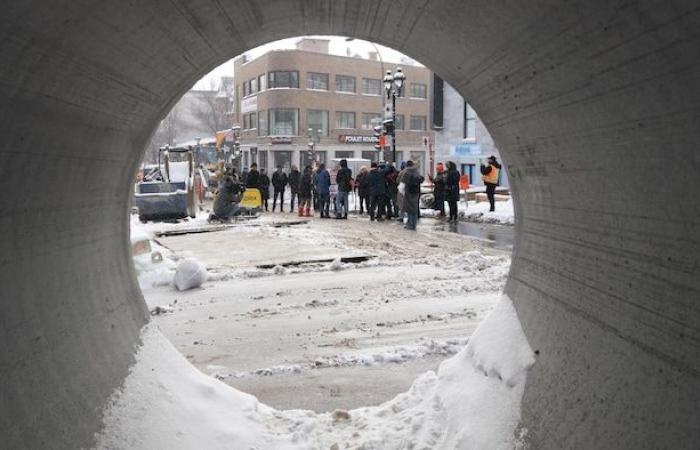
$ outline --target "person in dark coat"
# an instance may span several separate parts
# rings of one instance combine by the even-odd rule
[[[226,222],[240,210],[236,201],[237,196],[240,192],[240,186],[228,175],[223,181],[217,193],[213,208],[214,215],[220,220]]]
[[[449,221],[458,222],[458,205],[460,189],[459,187],[460,175],[455,163],[450,160],[447,164],[448,171],[445,177],[445,197],[449,206]]]
[[[317,212],[320,208],[319,202],[318,179],[318,168],[312,172],[312,193],[313,209]]]
[[[269,211],[268,204],[269,197],[270,193],[270,179],[266,173],[266,169],[261,169],[259,179],[259,188],[261,193],[262,201],[262,205],[264,205],[265,211]]]
[[[283,171],[281,166],[277,166],[277,170],[275,172],[272,177],[272,184],[274,189],[273,206],[273,212],[275,212],[277,199],[279,195],[280,201],[280,211],[284,213],[284,194],[286,187],[288,183],[288,176]]]
[[[386,199],[386,214],[388,220],[399,215],[399,211],[397,202],[398,192],[398,181],[397,183],[398,172],[392,163],[387,166],[387,172],[385,176],[385,180],[387,192]]]
[[[491,155],[487,160],[487,165],[481,165],[480,170],[482,175],[482,179],[486,188],[487,197],[490,203],[490,212],[495,211],[495,190],[498,185],[501,166],[494,155]]]
[[[294,213],[294,203],[296,198],[298,203],[300,201],[299,196],[299,186],[301,175],[300,171],[298,169],[295,165],[292,165],[288,180],[290,188],[291,197],[290,200],[290,212]]]
[[[410,159],[407,163],[405,172],[402,180],[405,185],[404,200],[404,207],[407,217],[407,222],[404,228],[411,230],[416,230],[419,209],[419,205],[421,190],[421,185],[425,179],[418,171],[418,169]]]
[[[317,171],[317,187],[319,198],[319,207],[321,214],[321,218],[330,218],[329,210],[330,206],[330,186],[331,182],[330,178],[330,174],[323,163],[321,163]]]
[[[336,197],[336,218],[341,219],[347,219],[348,211],[349,207],[348,202],[348,197],[353,188],[352,170],[348,168],[347,160],[343,158],[340,162],[340,168],[337,173],[336,178],[336,182],[338,189]]]
[[[370,201],[369,192],[370,190],[368,174],[368,170],[366,166],[361,166],[360,172],[357,176],[355,184],[359,198],[360,206],[360,214],[364,214],[365,208],[368,214],[370,210]]]
[[[257,163],[252,163],[250,170],[245,177],[245,184],[247,188],[259,188],[260,180],[260,175],[257,169]]]
[[[312,166],[306,166],[303,173],[300,178],[298,186],[299,198],[299,211],[297,215],[309,217],[310,216],[311,202],[313,190],[313,181]]]
[[[431,179],[433,183],[434,207],[435,210],[439,211],[439,217],[444,218],[445,216],[445,209],[444,205],[445,201],[445,185],[446,179],[444,171],[444,166],[442,163],[438,163],[436,167],[436,176]]]
[[[370,220],[374,222],[375,218],[379,221],[383,221],[383,216],[385,216],[385,206],[386,186],[385,177],[387,170],[385,167],[379,168],[376,162],[372,162],[370,171],[368,174],[368,178],[370,193]]]

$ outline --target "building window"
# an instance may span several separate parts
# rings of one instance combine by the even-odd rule
[[[249,116],[249,121],[248,121],[250,129],[256,129],[257,125],[257,113],[255,112],[253,112],[248,114]]]
[[[361,154],[362,159],[366,159],[372,161],[377,161],[378,159],[379,152],[375,150],[373,151],[362,151]]]
[[[248,113],[243,115],[243,128],[244,130],[255,129],[257,125],[257,113],[253,112],[254,113]]]
[[[381,114],[375,113],[362,113],[362,123],[361,128],[364,130],[372,130],[374,126],[381,124]]]
[[[266,89],[265,84],[266,79],[265,74],[261,74],[258,78],[258,91],[262,91]]]
[[[337,111],[336,114],[336,129],[352,129],[356,128],[355,123],[355,112],[345,112]]]
[[[259,111],[257,119],[258,119],[257,129],[258,133],[258,136],[266,136],[267,134],[267,116],[266,111]]]
[[[246,81],[242,83],[243,89],[243,97],[245,97],[249,95],[250,93],[250,86],[249,81]]]
[[[254,94],[258,92],[258,81],[257,77],[250,80],[249,79],[250,89],[250,94]]]
[[[338,159],[349,159],[354,157],[354,152],[352,151],[336,151],[335,154],[335,158]]]
[[[403,114],[397,114],[395,120],[395,129],[402,130],[404,130],[405,125],[405,118]]]
[[[285,108],[283,109],[269,109],[269,121],[270,135],[275,136],[294,136],[298,135],[298,109]]]
[[[469,104],[465,102],[465,110],[464,133],[464,140],[476,141],[476,136],[475,129],[476,115],[474,111]]]
[[[329,90],[329,76],[327,73],[323,73],[307,72],[307,89],[324,90]]]
[[[421,130],[426,130],[426,117],[424,116],[412,116],[414,115],[410,116],[410,130],[417,130],[423,131]]]
[[[282,167],[284,171],[289,172],[292,162],[292,151],[273,151],[274,167]]]
[[[376,79],[362,78],[362,93],[366,95],[376,95],[381,96],[383,93],[382,80]]]
[[[259,152],[259,169],[268,169],[268,151],[264,150],[263,150]]]
[[[274,71],[268,73],[268,89],[277,88],[299,88],[298,71]]]
[[[419,98],[423,99],[427,98],[427,86],[426,84],[416,83],[411,83],[410,92],[410,97],[415,98]]]
[[[328,136],[329,132],[329,115],[328,111],[324,110],[307,110],[307,127],[312,129],[314,134],[321,130],[321,136]]]
[[[355,77],[342,75],[336,75],[336,91],[341,92],[356,93],[355,81]]]

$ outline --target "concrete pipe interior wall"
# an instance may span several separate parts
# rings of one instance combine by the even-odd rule
[[[700,355],[699,207],[700,155],[700,12],[696,1],[468,1],[194,0],[111,2],[27,0],[2,3],[0,20],[0,351],[0,434],[5,448],[74,448],[91,445],[92,434],[100,428],[100,408],[127,373],[147,313],[133,273],[128,250],[128,208],[133,176],[150,133],[176,100],[203,74],[236,54],[272,40],[306,34],[345,35],[375,41],[402,51],[428,65],[469,99],[491,131],[502,153],[516,199],[516,243],[508,289],[532,347],[540,352],[524,393],[522,421],[534,448],[696,448],[699,441]]]

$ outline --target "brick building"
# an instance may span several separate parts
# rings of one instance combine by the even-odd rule
[[[249,61],[245,54],[234,60],[236,110],[234,114],[234,123],[241,127],[241,165],[246,167],[254,162],[270,171],[279,164],[287,169],[292,165],[303,166],[311,162],[307,149],[310,128],[316,142],[315,151],[316,161],[323,162],[336,158],[364,158],[372,160],[387,159],[389,155],[381,155],[374,149],[373,126],[382,122],[385,96],[382,80],[385,69],[395,69],[393,62],[382,65],[376,54],[370,54],[370,59],[329,54],[329,40],[302,38],[293,50],[273,50]],[[431,71],[421,66],[402,65],[407,78],[402,98],[397,99],[397,162],[412,159],[427,174],[428,154],[425,140],[434,141],[429,126]]]

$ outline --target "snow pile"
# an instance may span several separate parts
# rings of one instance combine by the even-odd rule
[[[124,449],[190,448],[223,449],[327,449],[332,448],[393,449],[511,449],[516,446],[516,431],[520,417],[520,405],[528,369],[536,362],[518,321],[515,310],[509,298],[504,296],[471,338],[468,345],[454,357],[442,363],[437,373],[427,372],[416,380],[410,390],[381,405],[349,411],[347,420],[336,421],[332,413],[319,414],[298,410],[278,411],[258,403],[256,399],[196,370],[160,333],[152,323],[143,329],[141,346],[134,365],[121,390],[114,395],[104,412],[104,429],[96,436],[97,448]]]
[[[180,291],[191,289],[201,286],[207,280],[208,276],[206,268],[204,265],[193,259],[184,259],[178,263],[173,282],[174,280],[175,287]]]
[[[514,225],[515,221],[513,201],[512,198],[504,202],[496,202],[495,207],[495,211],[489,212],[490,206],[489,202],[469,202],[468,206],[465,202],[460,202],[458,207],[459,209],[460,218],[470,222],[487,223],[507,225]]]
[[[471,201],[467,203],[461,200],[458,204],[459,217],[462,220],[470,222],[509,225],[514,225],[515,221],[513,201],[510,198],[508,201],[496,202],[495,211],[489,212],[490,206],[489,202],[478,202]],[[437,217],[439,212],[432,209],[421,209],[421,217]],[[447,215],[449,210],[446,204],[445,210]]]
[[[333,260],[329,267],[330,271],[338,271],[342,270],[343,266],[342,259],[339,257]]]
[[[170,251],[156,242],[152,240],[150,235],[144,231],[138,229],[132,232],[132,243],[136,242],[140,240],[148,239],[151,247],[151,252],[149,252],[133,256],[134,267],[136,271],[138,281],[141,289],[145,289],[160,286],[166,286],[171,284],[175,273],[175,263],[172,255]]]

